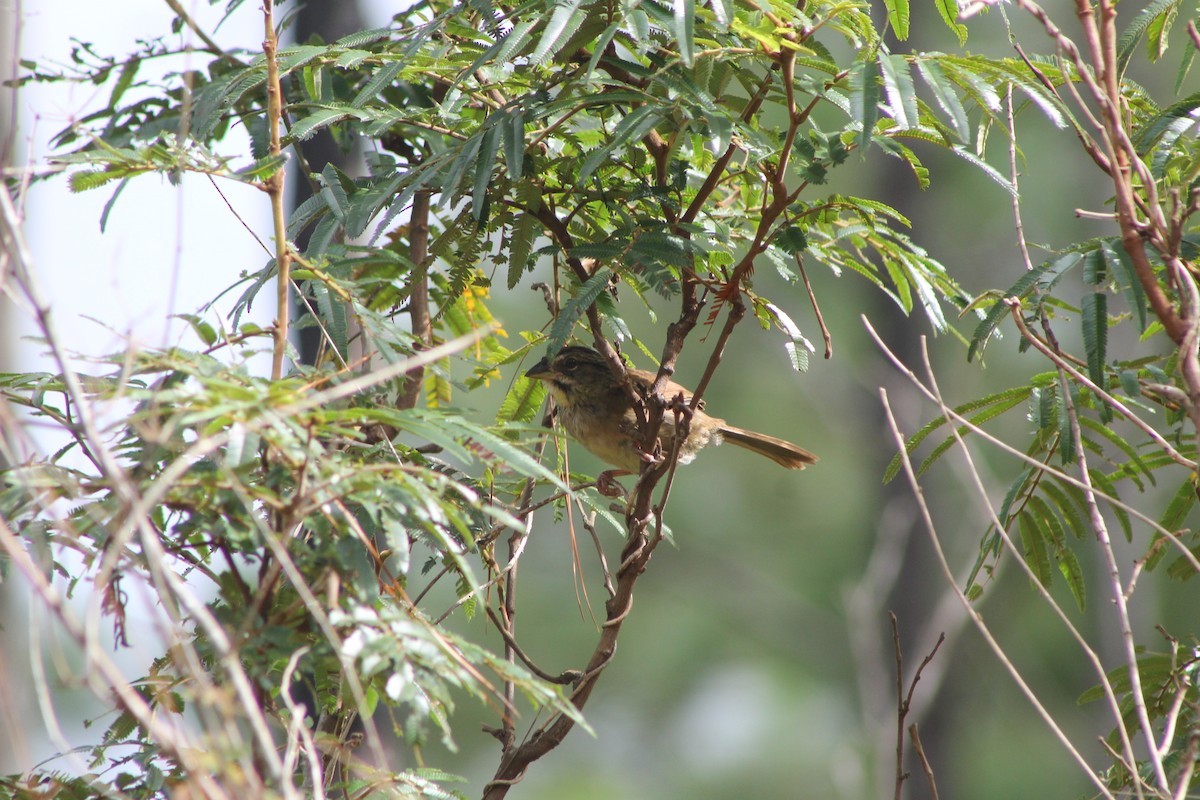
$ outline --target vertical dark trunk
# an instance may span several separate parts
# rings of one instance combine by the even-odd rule
[[[356,0],[304,0],[297,13],[292,28],[296,42],[305,42],[314,37],[326,42],[331,42],[361,29],[366,26]],[[357,160],[357,154],[343,151],[327,130],[322,130],[300,145],[309,169],[313,173],[318,174],[330,163],[347,170]],[[313,364],[319,352],[320,330],[314,327],[306,327],[297,332],[295,341],[302,363]],[[313,194],[307,176],[299,176],[292,183],[292,208],[296,208]],[[305,250],[309,234],[306,230],[297,239],[297,247]],[[303,307],[302,302],[297,304],[301,314]]]

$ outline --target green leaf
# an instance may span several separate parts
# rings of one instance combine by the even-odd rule
[[[108,201],[104,205],[100,218],[100,229],[102,233],[106,231],[107,222],[112,211],[115,207],[117,200],[129,183],[130,178],[123,178],[113,192]]]
[[[116,179],[128,176],[130,171],[123,168],[116,169],[79,171],[71,174],[69,180],[69,188],[72,193],[79,193],[98,188]]]
[[[879,61],[875,58],[863,58],[856,70],[858,81],[858,90],[854,95],[853,105],[855,116],[860,126],[858,144],[864,154],[873,140],[875,126],[879,116],[879,105],[881,98],[881,78]]]
[[[405,67],[405,63],[401,60],[396,60],[385,64],[374,72],[370,80],[360,89],[351,102],[352,106],[360,108],[369,104],[388,88],[392,86]]]
[[[518,375],[501,404],[496,416],[496,422],[500,424],[512,422],[528,423],[535,419],[546,395],[546,388],[543,382]]]
[[[627,239],[598,242],[587,242],[574,245],[569,254],[580,259],[589,258],[601,261],[622,258],[626,255],[631,245]]]
[[[1078,540],[1084,540],[1090,532],[1090,527],[1085,521],[1084,498],[1081,490],[1072,484],[1061,483],[1056,480],[1044,480],[1039,484],[1040,491],[1054,503],[1060,518],[1064,521]]]
[[[1118,377],[1123,391],[1131,398],[1136,398],[1140,396],[1141,392],[1140,384],[1138,374],[1136,370],[1129,369],[1121,370]]]
[[[582,0],[564,0],[555,5],[554,10],[530,58],[531,63],[541,65],[554,56],[582,24],[586,18],[586,12],[580,8]]]
[[[1117,43],[1118,71],[1118,79],[1124,76],[1129,61],[1136,49],[1139,41],[1151,26],[1163,15],[1169,13],[1173,15],[1177,10],[1180,0],[1153,0],[1144,7],[1122,33]]]
[[[778,306],[769,302],[763,302],[764,306],[777,326],[789,337],[789,341],[785,344],[785,350],[794,369],[798,372],[806,372],[808,368],[808,354],[815,351],[815,347],[803,334],[797,324]]]
[[[1087,285],[1095,287],[1102,287],[1107,281],[1107,263],[1104,258],[1101,249],[1097,248],[1086,251],[1083,255],[1083,282]]]
[[[787,225],[775,237],[774,244],[786,253],[794,255],[802,252],[808,247],[808,241],[805,229],[799,226]]]
[[[334,107],[330,108],[320,108],[311,114],[296,121],[288,131],[288,137],[290,141],[303,141],[311,137],[319,130],[340,121],[356,116],[356,111],[348,107]]]
[[[238,170],[233,174],[240,180],[251,182],[259,182],[264,181],[285,165],[288,159],[287,155],[282,154],[271,155],[258,159],[250,165]]]
[[[534,214],[523,210],[518,216],[516,224],[512,228],[509,236],[507,288],[514,289],[529,264],[535,238],[541,229],[540,223]]]
[[[710,4],[717,24],[722,31],[727,30],[734,18],[734,7],[733,0],[711,0]]]
[[[968,417],[971,424],[977,427],[991,419],[1020,404],[1024,398],[1020,395],[1014,395],[983,410]],[[949,436],[937,445],[922,462],[917,470],[917,475],[922,475],[946,452],[957,442],[957,437]],[[972,430],[966,425],[959,427],[957,431],[958,436],[966,437]]]
[[[1026,499],[1026,511],[1033,515],[1039,528],[1044,531],[1047,542],[1057,549],[1065,543],[1064,531],[1060,520],[1050,505],[1034,493]]]
[[[1187,132],[1193,129],[1196,123],[1195,114],[1200,105],[1200,93],[1195,93],[1163,109],[1136,128],[1133,135],[1133,142],[1139,153],[1147,157],[1152,147],[1169,132],[1173,134],[1167,147]]]
[[[1177,16],[1180,3],[1174,2],[1151,22],[1147,30],[1147,53],[1149,60],[1153,63],[1157,62],[1169,47],[1169,32]]]
[[[900,130],[915,127],[919,120],[915,89],[907,59],[899,55],[889,55],[881,52],[878,57],[885,92],[893,119]]]
[[[1102,389],[1107,389],[1107,376],[1106,369],[1108,318],[1107,311],[1107,295],[1101,292],[1093,292],[1084,296],[1082,303],[1082,333],[1088,365],[1089,378]]]
[[[1080,414],[1080,425],[1098,434],[1122,451],[1129,460],[1128,464],[1124,466],[1126,473],[1132,475],[1140,472],[1153,484],[1157,483],[1153,473],[1134,447],[1116,432],[1104,424]]]
[[[442,206],[448,205],[453,201],[457,201],[461,196],[460,188],[463,178],[469,171],[474,172],[479,163],[477,159],[481,144],[481,136],[473,135],[457,149],[453,160],[446,171],[443,181]]]
[[[898,40],[906,41],[909,35],[910,11],[908,0],[885,0],[885,6],[887,13],[887,19]]]
[[[475,166],[475,177],[472,198],[472,212],[476,222],[482,224],[486,219],[486,213],[489,197],[489,191],[500,143],[500,126],[496,124],[490,124],[483,130],[479,154]]]
[[[525,145],[525,122],[524,111],[520,108],[514,108],[509,110],[503,121],[499,126],[502,131],[506,166],[509,178],[514,182],[522,179],[524,167]]]
[[[926,85],[931,89],[938,104],[947,115],[949,119],[950,126],[961,142],[968,142],[970,135],[970,124],[965,110],[954,87],[944,74],[936,61],[931,59],[917,59],[916,64],[917,69]]]
[[[493,58],[494,63],[503,64],[510,63],[519,52],[523,51],[526,44],[531,40],[533,31],[542,19],[537,15],[532,15],[527,19],[517,22],[508,33],[500,42],[500,47],[496,52]],[[475,71],[471,70],[471,75]]]
[[[1018,515],[1018,525],[1026,562],[1041,585],[1048,588],[1051,584],[1053,577],[1053,573],[1046,548],[1046,542],[1042,531],[1037,524],[1037,519],[1029,512]]]
[[[1055,407],[1057,422],[1061,464],[1066,465],[1072,463],[1076,457],[1076,448],[1078,444],[1071,427],[1070,418],[1070,410],[1066,401],[1059,393],[1055,393]]]
[[[690,68],[694,61],[694,46],[695,0],[672,0],[673,22],[673,32],[678,43],[680,59],[683,65]]]
[[[1175,668],[1172,657],[1158,653],[1143,653],[1137,659],[1137,668],[1143,691],[1150,696],[1162,696],[1169,697],[1173,693],[1161,691],[1172,683]],[[1120,698],[1131,694],[1133,683],[1128,665],[1122,665],[1106,672],[1106,684]],[[1103,686],[1094,686],[1083,692],[1077,700],[1078,705],[1106,698],[1108,695]]]
[[[1073,550],[1067,547],[1062,524],[1054,509],[1039,496],[1034,495],[1028,498],[1027,511],[1036,518],[1038,530],[1045,533],[1045,541],[1050,546],[1059,571],[1063,576],[1081,612],[1085,610],[1086,602],[1085,580],[1078,560]]]
[[[1139,331],[1145,332],[1149,323],[1148,302],[1142,285],[1136,274],[1133,266],[1124,250],[1113,247],[1111,241],[1102,241],[1100,247],[1100,251],[1105,260],[1109,274],[1115,277],[1126,296],[1126,300],[1138,322]]]
[[[1177,532],[1181,529],[1188,514],[1195,505],[1197,500],[1196,486],[1193,481],[1191,475],[1184,480],[1164,511],[1158,522],[1161,527],[1173,533]]]
[[[935,0],[935,5],[942,20],[946,25],[956,36],[960,47],[966,43],[968,36],[968,28],[958,21],[960,10],[956,0]]]
[[[979,425],[1022,402],[1030,396],[1030,387],[1023,386],[1013,388],[956,406],[952,409],[958,416],[965,416],[974,424]],[[906,441],[905,450],[911,455],[920,444],[931,434],[947,423],[947,417],[943,415],[936,418],[925,425]],[[885,471],[883,479],[884,483],[890,482],[896,475],[902,465],[902,456],[898,453],[891,461]],[[932,457],[928,457],[920,467],[923,472],[932,462]],[[953,437],[948,437],[942,444],[953,443]],[[976,410],[981,413],[972,415]]]
[[[682,267],[692,267],[694,254],[701,249],[701,242],[661,230],[640,231],[630,246],[626,256],[632,264],[646,264],[659,263]]]
[[[917,296],[928,319],[936,332],[944,332],[947,328],[947,323],[941,305],[941,300],[929,276],[928,263],[912,257],[908,252],[899,248],[896,252],[897,259],[903,268],[903,272],[908,282],[917,292]]]
[[[128,89],[133,83],[141,63],[141,58],[134,57],[128,60],[122,67],[116,83],[113,88],[108,101],[108,109],[115,109],[119,104],[120,100]]]
[[[608,141],[602,146],[592,151],[584,161],[575,179],[579,184],[583,184],[608,157],[615,150],[637,141],[657,125],[663,113],[661,109],[653,105],[642,105],[630,111],[617,125]]]
[[[1174,580],[1182,581],[1192,579],[1197,573],[1193,561],[1185,556],[1181,555],[1171,563],[1167,569],[1167,575]],[[1188,549],[1194,559],[1200,560],[1200,546],[1194,546]]]
[[[1007,177],[978,156],[968,148],[963,146],[956,146],[949,149],[953,154],[973,165],[1000,186],[1014,198],[1018,197],[1017,187]]]
[[[587,310],[607,288],[613,275],[612,271],[606,267],[602,267],[585,282],[572,299],[562,307],[551,328],[547,341],[547,351],[551,353],[558,352],[570,336],[577,321],[583,317]]]
[[[592,54],[588,61],[584,74],[584,82],[591,82],[600,61],[608,50],[613,39],[620,30],[620,21],[613,21],[600,33],[595,42],[591,44]]]
[[[1185,47],[1176,74],[1175,82],[1173,87],[1176,94],[1180,93],[1185,82],[1187,76],[1198,52],[1198,48],[1192,47]]]
[[[218,339],[218,334],[212,325],[199,316],[191,314],[176,314],[175,317],[186,321],[199,338],[203,341],[206,346],[212,346]]]
[[[1081,565],[1074,551],[1067,547],[1057,547],[1054,553],[1060,574],[1062,574],[1075,601],[1078,609],[1082,614],[1086,609],[1086,583]]]
[[[1079,253],[1069,253],[1059,258],[1044,262],[1033,269],[1025,272],[1009,289],[1002,294],[1002,298],[1013,297],[1024,299],[1036,288],[1041,292],[1047,292],[1071,269],[1080,261]],[[974,331],[968,350],[968,361],[972,360],[982,352],[992,334],[1006,315],[1011,313],[1009,307],[1001,300],[996,300]]]

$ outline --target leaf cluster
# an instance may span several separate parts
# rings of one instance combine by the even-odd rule
[[[506,621],[517,562],[536,507],[603,517],[629,533],[622,569],[649,554],[635,546],[664,536],[664,498],[621,519],[538,460],[543,385],[518,376],[507,384],[490,425],[455,404],[501,381],[533,353],[581,337],[633,344],[653,359],[661,346],[638,339],[625,319],[632,305],[672,319],[662,351],[668,368],[706,306],[710,325],[727,311],[721,344],[749,305],[760,324],[777,330],[791,364],[807,368],[809,267],[861,276],[908,313],[918,308],[936,331],[952,331],[958,314],[979,315],[966,355],[980,359],[1018,305],[1022,347],[1053,346],[1055,327],[1078,322],[1083,355],[1060,354],[1083,379],[1052,371],[954,409],[975,427],[1022,407],[1032,427],[1029,460],[1070,465],[1081,452],[1096,460],[1088,473],[1127,538],[1137,524],[1116,490],[1154,486],[1177,458],[1119,426],[1126,407],[1162,415],[1162,437],[1180,458],[1196,458],[1184,435],[1175,355],[1116,357],[1114,329],[1151,341],[1163,332],[1145,276],[1118,236],[1066,248],[1000,291],[971,299],[949,270],[919,244],[904,213],[875,198],[827,190],[832,175],[854,158],[898,158],[921,188],[932,185],[922,152],[946,150],[1016,195],[1014,181],[989,165],[988,137],[1010,135],[1008,97],[1083,137],[1086,120],[1062,98],[1082,77],[1073,63],[933,53],[893,53],[864,5],[826,0],[797,4],[632,0],[537,0],[517,6],[418,2],[383,28],[280,48],[275,56],[210,49],[203,68],[145,79],[148,64],[177,54],[156,42],[121,61],[79,49],[77,75],[109,88],[107,103],[56,139],[77,192],[125,182],[155,172],[178,180],[190,172],[267,188],[291,161],[312,192],[285,221],[290,273],[273,260],[236,280],[231,309],[219,297],[185,318],[201,344],[192,350],[120,352],[98,365],[80,397],[65,375],[0,375],[3,397],[64,434],[63,449],[4,472],[0,513],[45,558],[44,569],[79,585],[62,553],[81,556],[121,644],[128,639],[125,581],[153,584],[180,638],[136,688],[151,712],[173,719],[195,712],[206,740],[228,743],[228,780],[254,770],[253,746],[224,728],[255,730],[259,712],[278,731],[312,730],[323,753],[348,751],[353,722],[387,718],[416,755],[431,736],[452,745],[451,713],[463,694],[496,708],[504,762],[488,792],[513,784],[534,757],[517,739],[515,719],[529,709],[551,720],[527,739],[537,748],[578,722],[591,683],[608,662],[601,646],[587,671],[551,676],[522,654]],[[1029,467],[1010,486],[997,526],[1018,531],[1030,567],[1045,586],[1059,573],[1080,608],[1088,596],[1078,551],[1090,524],[1086,492],[1075,482]],[[1161,108],[1129,80],[1122,94],[1134,119],[1133,140],[1148,167],[1145,197],[1193,197],[1199,172],[1194,125],[1197,94]],[[296,327],[317,332],[318,352],[275,381],[244,366],[271,333],[240,320],[285,273],[298,303]],[[161,743],[130,698],[94,753],[99,761],[128,746],[128,797],[165,797],[169,775],[203,772]],[[445,772],[416,769],[384,774],[354,763],[324,789],[383,796],[451,796]],[[511,333],[492,311],[495,292],[540,287],[548,313]],[[1145,36],[1161,56],[1177,4],[1154,2],[1120,43],[1123,57]],[[446,628],[445,617],[483,611],[504,638],[504,656]],[[363,155],[362,169],[307,164],[306,143],[319,134]],[[273,150],[266,89],[273,68],[281,75],[285,150]],[[130,412],[97,440],[79,414],[115,404]],[[1188,477],[1159,525],[1179,531],[1195,497]],[[188,606],[163,570],[201,583],[212,599]],[[633,584],[620,573],[609,589],[607,637],[628,611],[614,601]],[[1200,243],[1189,216],[1182,216],[1172,245],[1188,260]],[[793,289],[767,298],[754,281],[764,262]],[[257,703],[229,712],[241,700],[212,675],[243,677]],[[909,34],[908,3],[892,0],[886,23],[901,40]],[[997,552],[996,529],[987,531],[972,581],[988,573]],[[911,437],[910,451],[952,423],[945,415]],[[942,19],[960,41],[967,35],[949,3],[938,3]],[[308,774],[296,764],[280,785],[311,791]],[[1170,292],[1169,257],[1159,250],[1151,267]],[[234,130],[249,135],[249,151],[223,155]],[[85,781],[53,778],[61,792],[84,792]],[[35,64],[26,80],[67,79]],[[952,446],[953,436],[935,446],[922,471]],[[444,578],[453,599],[429,590]],[[1168,568],[1183,577],[1186,558]]]

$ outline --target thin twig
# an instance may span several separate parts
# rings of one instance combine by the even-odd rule
[[[1018,157],[1018,152],[1013,109],[1012,88],[1011,83],[1006,89],[1005,106],[1009,138],[1009,160],[1010,174],[1009,178],[1013,191],[1011,195],[1016,239],[1026,271],[1031,271],[1033,267],[1024,233],[1024,229],[1021,208],[1018,178],[1019,172],[1017,163]]]
[[[566,684],[578,679],[583,674],[576,671],[568,671],[555,675],[540,668],[523,650],[512,635],[507,626],[497,615],[496,611],[489,606],[485,607],[487,616],[504,640],[506,644],[527,668],[539,677],[548,682],[559,684]]]
[[[311,648],[305,645],[293,652],[281,677],[280,694],[285,706],[291,714],[287,737],[288,744],[284,760],[285,774],[293,774],[297,757],[293,749],[303,750],[309,769],[309,789],[313,798],[320,800],[325,797],[324,786],[321,777],[321,759],[316,747],[313,735],[305,718],[307,709],[295,701],[291,693],[291,684],[301,658],[307,654]]]
[[[880,393],[888,426],[901,453],[903,469],[919,508],[921,516],[933,547],[944,577],[978,631],[993,653],[1052,733],[1069,753],[1100,794],[1108,800],[1117,800],[1113,794],[1063,730],[1026,681],[1017,667],[1008,657],[1002,645],[996,640],[989,627],[957,584],[941,544],[941,540],[913,466],[905,448],[904,437],[895,418],[886,390],[881,388]]]
[[[930,788],[931,795],[931,800],[940,800],[932,767],[926,755],[921,741],[919,737],[917,723],[912,723],[908,729],[914,750],[922,767],[923,772]]]
[[[1054,735],[1067,750],[1104,797],[1115,800],[1110,791],[1037,697],[956,582],[942,548],[940,539],[900,431],[887,398],[886,390],[880,389],[886,416],[900,453],[902,464],[944,575],[970,618],[998,659]],[[1120,730],[1121,708],[1100,659],[1030,568],[1000,522],[968,448],[956,428],[952,429],[960,452],[967,463],[967,472],[1008,550],[1014,555],[1014,559],[1029,578],[1035,590],[1053,611],[1078,644],[1095,670]],[[868,331],[880,349],[917,387],[937,404],[941,413],[955,419],[972,428],[946,405],[933,380],[932,368],[925,350],[926,370],[932,385],[925,387],[889,350],[868,322]],[[1132,770],[1131,761],[1122,760],[1126,767]],[[1011,448],[1007,448],[1019,455],[1025,455]],[[1040,463],[1025,457],[1035,465]]]
[[[1051,476],[1060,481],[1081,489],[1085,488],[1081,480],[1070,474],[1056,469],[1003,441],[946,406],[948,420],[990,445],[1030,466]],[[1132,518],[1144,524],[1152,531],[1163,535],[1192,566],[1200,573],[1200,561],[1179,538],[1174,531],[1167,530],[1155,519],[1117,497],[1096,490],[1096,495],[1114,507],[1123,510]],[[906,366],[886,346],[865,316],[863,320],[873,340],[897,370],[903,374],[930,402],[939,403],[938,397]]]
[[[905,705],[903,691],[903,662],[899,630],[896,615],[890,610],[888,614],[892,630],[895,675],[894,673],[896,705],[895,764],[894,789],[894,800],[900,800],[904,781],[907,777],[903,768],[903,727],[907,709]]]
[[[179,17],[180,21],[192,31],[195,36],[201,40],[210,52],[235,64],[241,64],[241,62],[226,51],[200,27],[194,19],[187,12],[178,0],[164,0],[169,8]]]
[[[821,310],[810,281],[801,252],[796,252],[795,259],[800,273],[824,341],[824,356],[827,360],[832,358],[833,353],[831,333],[824,320]]]
[[[290,270],[290,250],[288,246],[285,209],[285,171],[282,167],[275,170],[266,181],[265,186],[270,199],[275,245],[277,300],[277,311],[274,332],[275,340],[272,358],[271,380],[278,380],[282,377],[283,367],[289,336],[289,300],[291,291]],[[264,30],[263,52],[267,68],[267,120],[269,136],[268,154],[277,158],[282,152],[281,137],[283,98],[277,57],[278,39],[274,21],[274,0],[263,0]]]
[[[1078,470],[1085,487],[1083,495],[1089,518],[1090,525],[1100,547],[1109,580],[1110,599],[1117,614],[1134,708],[1143,735],[1146,739],[1159,790],[1169,792],[1169,784],[1163,763],[1155,745],[1155,733],[1149,717],[1140,675],[1136,640],[1134,636],[1120,570],[1112,544],[1107,524],[1099,507],[1087,459],[1087,449],[1082,445],[1083,437],[1077,409],[1070,392],[1066,373],[1060,366],[1059,375],[1061,400],[1065,404],[1072,437],[1079,444],[1075,447]],[[1129,762],[1135,760],[1131,745],[1126,751]],[[1117,726],[1124,729],[1123,720],[1118,717]]]
[[[1197,462],[1187,458],[1177,451],[1160,433],[1134,413],[1119,400],[1099,386],[1072,365],[1064,358],[1062,353],[1051,347],[1029,329],[1022,318],[1020,301],[1016,298],[1006,298],[1003,302],[1009,305],[1015,323],[1023,337],[1061,370],[1068,374],[1073,381],[1086,387],[1112,408],[1125,417],[1148,436],[1177,464],[1193,470],[1197,469]]]
[[[116,703],[136,720],[154,740],[195,782],[189,785],[205,792],[205,797],[216,799],[225,797],[213,776],[203,769],[194,755],[202,752],[198,743],[192,741],[188,731],[176,717],[156,713],[141,694],[131,686],[119,668],[100,648],[93,646],[93,638],[75,618],[64,596],[46,578],[41,568],[33,562],[22,541],[0,517],[0,547],[7,555],[13,567],[25,577],[37,597],[54,615],[65,632],[87,655],[85,675],[89,686],[95,691],[110,692]]]
[[[932,661],[945,639],[945,634],[941,633],[932,649],[924,658],[914,674],[905,693],[903,683],[903,662],[901,642],[897,618],[894,612],[889,611],[888,615],[892,630],[895,670],[896,716],[895,773],[894,800],[900,800],[902,785],[908,776],[903,767],[904,724],[911,710],[913,694],[924,670]],[[928,777],[932,778],[932,773],[922,751],[921,758]],[[915,730],[914,723],[908,730]]]

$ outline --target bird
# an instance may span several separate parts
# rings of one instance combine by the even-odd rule
[[[637,474],[642,464],[654,461],[654,443],[638,442],[638,422],[632,398],[606,360],[599,352],[587,346],[567,345],[553,355],[542,359],[526,372],[526,377],[544,382],[555,401],[558,421],[572,437],[598,458],[624,472]],[[692,411],[687,437],[678,447],[678,462],[684,464],[691,462],[702,448],[725,441],[766,457],[787,469],[801,469],[819,460],[811,452],[780,438],[737,427],[707,413],[702,399]],[[678,415],[667,408],[659,432],[663,452],[670,453],[674,449]],[[627,372],[634,390],[644,401],[648,396],[657,375],[647,371],[629,368]],[[668,403],[679,396],[687,404],[694,393],[677,383],[666,381],[661,394]]]

